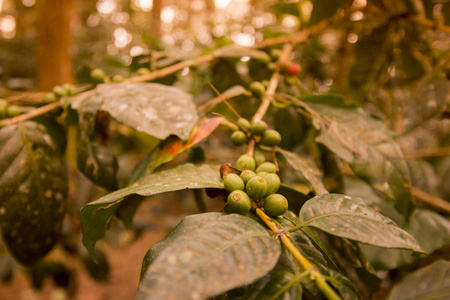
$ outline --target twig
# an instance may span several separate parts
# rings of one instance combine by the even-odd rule
[[[326,280],[322,274],[303,256],[291,241],[286,234],[283,228],[279,226],[256,205],[256,203],[252,202],[252,208],[257,216],[272,230],[289,251],[305,270],[309,272],[312,280],[314,280],[319,288],[325,295],[328,299],[335,300],[342,299],[336,293],[326,282]]]
[[[430,194],[415,187],[411,188],[413,196],[418,200],[443,211],[450,214],[450,202],[448,202],[441,198]]]
[[[12,118],[0,120],[0,127],[2,127],[19,123],[36,117],[42,115],[55,109],[61,106],[59,102],[54,102],[49,104],[35,109],[29,112]]]
[[[256,48],[264,48],[270,46],[281,44],[285,44],[289,43],[292,44],[296,44],[301,43],[307,40],[311,35],[315,35],[327,28],[332,24],[342,19],[345,15],[339,14],[329,18],[331,19],[324,20],[312,26],[302,30],[290,35],[282,36],[274,38],[267,39],[260,42],[255,45]]]
[[[228,102],[220,93],[212,84],[211,82],[208,82],[210,86],[218,96],[218,97],[222,98],[222,102],[224,102],[227,106],[233,113],[238,119],[242,117],[239,114]]]
[[[412,15],[407,18],[410,20],[416,23],[430,28],[433,29],[439,30],[448,33],[450,33],[450,27],[422,17],[418,15]]]
[[[434,157],[450,155],[450,146],[447,147],[419,149],[411,150],[402,149],[403,155],[407,158],[417,158],[430,157]]]
[[[196,111],[199,112],[203,111],[209,108],[213,108],[216,105],[220,103],[225,99],[227,100],[241,95],[246,93],[238,92],[234,92],[236,93],[226,93],[222,95],[209,100],[206,102],[202,104],[197,107]]]
[[[164,68],[159,70],[154,71],[148,74],[137,76],[124,80],[124,82],[129,82],[133,83],[150,81],[154,80],[158,78],[164,77],[178,71],[191,66],[200,64],[214,60],[216,57],[212,54],[208,54],[202,56],[196,57]]]
[[[256,48],[263,48],[269,46],[281,44],[296,44],[304,42],[312,35],[318,34],[332,24],[342,19],[345,16],[335,16],[330,18],[308,28],[291,35],[268,39],[259,43],[254,46]],[[207,54],[172,65],[159,70],[154,71],[148,74],[137,76],[124,80],[124,82],[130,82],[130,83],[151,81],[166,76],[183,69],[192,66],[212,61],[217,57],[213,54]],[[13,118],[0,121],[0,127],[14,124],[31,119],[51,111],[59,107],[58,103],[54,102],[36,109],[31,112]],[[93,90],[81,93],[72,98],[74,100],[91,92],[96,90]]]
[[[251,121],[252,125],[255,122],[262,120],[262,119],[265,114],[271,103],[278,85],[280,76],[280,64],[288,60],[288,58],[292,50],[292,44],[285,44],[279,59],[277,63],[277,67],[275,71],[272,75],[270,79],[269,84],[265,93],[262,99],[262,103],[261,104],[255,113]],[[256,143],[254,139],[251,139],[248,144],[247,153],[248,155],[253,156],[254,148]]]

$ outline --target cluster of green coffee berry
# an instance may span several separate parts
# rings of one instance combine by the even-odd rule
[[[22,113],[22,112],[19,106],[13,105],[9,105],[9,104],[6,100],[0,99],[0,119],[14,117]]]
[[[44,101],[49,102],[56,101],[58,98],[68,96],[72,96],[77,94],[77,91],[75,85],[68,83],[66,83],[62,85],[55,85],[52,91],[44,95]]]
[[[110,76],[106,74],[104,70],[99,68],[95,68],[90,72],[90,76],[93,81],[98,83],[117,82],[122,82],[126,79],[125,78],[122,74],[117,74],[111,77]],[[145,75],[151,73],[151,70],[148,68],[142,67],[136,70],[136,75],[140,76],[141,75]]]
[[[268,129],[267,123],[263,121],[258,121],[251,124],[248,120],[244,118],[240,118],[237,122],[241,129],[234,131],[231,136],[231,139],[234,145],[238,146],[243,145],[247,143],[249,138],[253,137],[262,145],[268,147],[273,147],[279,145],[281,141],[281,136],[278,131],[272,129]]]
[[[241,171],[239,175],[234,173],[227,174],[224,179],[224,185],[226,190],[230,193],[227,199],[227,211],[234,213],[245,214],[249,212],[251,208],[251,199],[253,199],[258,206],[263,208],[266,214],[275,217],[284,214],[288,208],[288,203],[285,197],[276,193],[280,186],[280,179],[276,173],[277,169],[273,163],[265,162],[260,165],[255,169],[256,164],[254,158],[248,154],[244,154],[237,159],[236,168]]]

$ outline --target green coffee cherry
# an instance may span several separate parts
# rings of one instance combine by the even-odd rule
[[[248,184],[247,183],[251,178],[256,176],[255,172],[254,172],[250,170],[245,170],[241,172],[240,176],[244,183],[244,184]]]
[[[117,74],[113,76],[112,81],[115,82],[123,82],[125,78],[124,77],[124,76],[120,74]]]
[[[265,161],[265,156],[264,152],[256,148],[253,155],[257,166],[258,166],[264,163]]]
[[[97,82],[102,83],[104,82],[105,76],[105,71],[99,68],[94,68],[96,69],[91,70],[90,75],[91,79],[92,79]]]
[[[265,131],[260,142],[265,146],[271,147],[279,145],[281,141],[281,136],[278,131],[274,130],[275,129],[271,129],[266,131]]]
[[[285,197],[279,194],[271,194],[264,199],[264,202],[263,207],[266,214],[275,217],[279,216],[283,214],[287,211],[288,207],[288,202]]]
[[[247,154],[243,154],[245,155],[240,156],[237,161],[236,164],[236,168],[241,171],[245,169],[245,170],[249,170],[254,171],[255,169],[256,164],[254,158]]]
[[[258,98],[262,98],[264,96],[265,92],[265,88],[263,84],[261,82],[255,81],[250,84],[250,88],[249,89],[254,97]]]
[[[267,172],[260,172],[256,173],[257,175],[258,176],[264,177],[268,174],[270,173]]]
[[[54,85],[53,92],[54,94],[59,97],[67,96],[67,91],[65,87],[64,89],[64,87],[60,85],[56,85],[55,87]]]
[[[139,75],[143,75],[151,73],[150,69],[144,67],[140,67],[142,68],[137,69],[136,73]]]
[[[275,164],[274,164],[270,162],[265,162],[258,166],[258,167],[255,172],[258,173],[260,172],[275,173],[277,172],[277,168],[276,168]]]
[[[9,117],[14,117],[20,115],[22,112],[19,106],[13,105],[9,105],[6,110],[6,115]]]
[[[244,182],[239,175],[232,173],[230,174],[228,174],[224,180],[224,186],[227,191],[231,193],[232,192],[236,190],[241,190],[243,191],[245,186],[244,183]]]
[[[268,80],[262,80],[261,82],[265,88],[266,90],[268,88],[270,81]]]
[[[243,131],[237,130],[238,131],[234,131],[231,136],[231,140],[234,145],[239,146],[243,145],[247,143],[247,136]]]
[[[256,135],[257,136],[262,136],[267,129],[267,123],[261,120],[262,121],[258,121],[252,124],[251,129],[252,134]]]
[[[279,59],[281,55],[281,50],[279,49],[272,49],[270,52],[271,57],[273,61],[275,61]]]
[[[8,106],[8,102],[5,100],[1,100],[0,98],[0,119],[5,118],[6,116],[7,108]]]
[[[259,176],[254,176],[256,177],[252,177],[247,183],[245,189],[249,197],[253,199],[262,199],[266,193],[267,191],[267,183],[265,179],[263,177]]]
[[[246,129],[250,131],[251,127],[251,126],[250,122],[246,119],[244,118],[240,118],[239,120],[238,118],[237,124],[241,127]]]
[[[57,99],[56,95],[52,92],[51,92],[44,94],[43,100],[46,102],[52,102],[57,100]]]
[[[75,95],[77,94],[76,87],[72,84],[68,83],[64,83],[66,84],[63,84],[63,88],[67,89],[66,90],[66,95],[69,96]]]
[[[266,180],[267,184],[267,190],[265,196],[267,196],[273,194],[277,192],[281,184],[280,179],[277,174],[271,173],[269,173],[262,177]]]
[[[238,190],[235,191],[231,192],[229,196],[228,197],[227,202],[228,210],[231,212],[240,214],[244,215],[251,210],[251,201],[249,197],[245,192]]]

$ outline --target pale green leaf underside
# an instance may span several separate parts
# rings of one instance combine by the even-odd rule
[[[177,235],[168,242],[151,264],[141,279],[136,299],[159,299],[163,300],[202,299],[215,296],[237,287],[249,284],[268,273],[275,266],[281,252],[280,243],[275,237],[271,237],[267,231],[262,226],[252,219],[235,214],[208,213],[199,215],[193,215],[185,218],[176,230],[183,231],[183,221],[190,219],[200,218],[200,222],[196,224],[190,220],[190,227],[187,231]]]

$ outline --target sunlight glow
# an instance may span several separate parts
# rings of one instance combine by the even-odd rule
[[[116,10],[116,7],[117,5],[115,0],[102,0],[98,1],[96,6],[98,11],[103,14],[110,14]]]
[[[236,32],[231,35],[231,39],[237,44],[243,46],[253,46],[255,42],[255,39],[253,35],[245,33]]]
[[[232,0],[215,0],[215,5],[217,9],[224,9],[229,5]]]
[[[22,4],[27,7],[32,7],[36,2],[36,0],[22,0]]]
[[[153,0],[135,0],[134,2],[136,6],[137,6],[144,11],[147,12],[151,11],[151,10],[153,7]]]
[[[8,15],[3,18],[0,18],[0,31],[2,31],[2,34],[4,38],[12,38],[15,36],[16,32],[16,21],[14,17],[10,15]]]
[[[132,41],[132,37],[131,34],[126,31],[127,30],[121,27],[119,27],[114,30],[114,34],[113,34],[115,39],[114,43],[116,47],[121,48],[123,48],[128,45]]]
[[[163,8],[161,12],[161,18],[162,22],[167,23],[172,23],[174,20],[176,15],[177,9],[174,5],[170,5]]]

